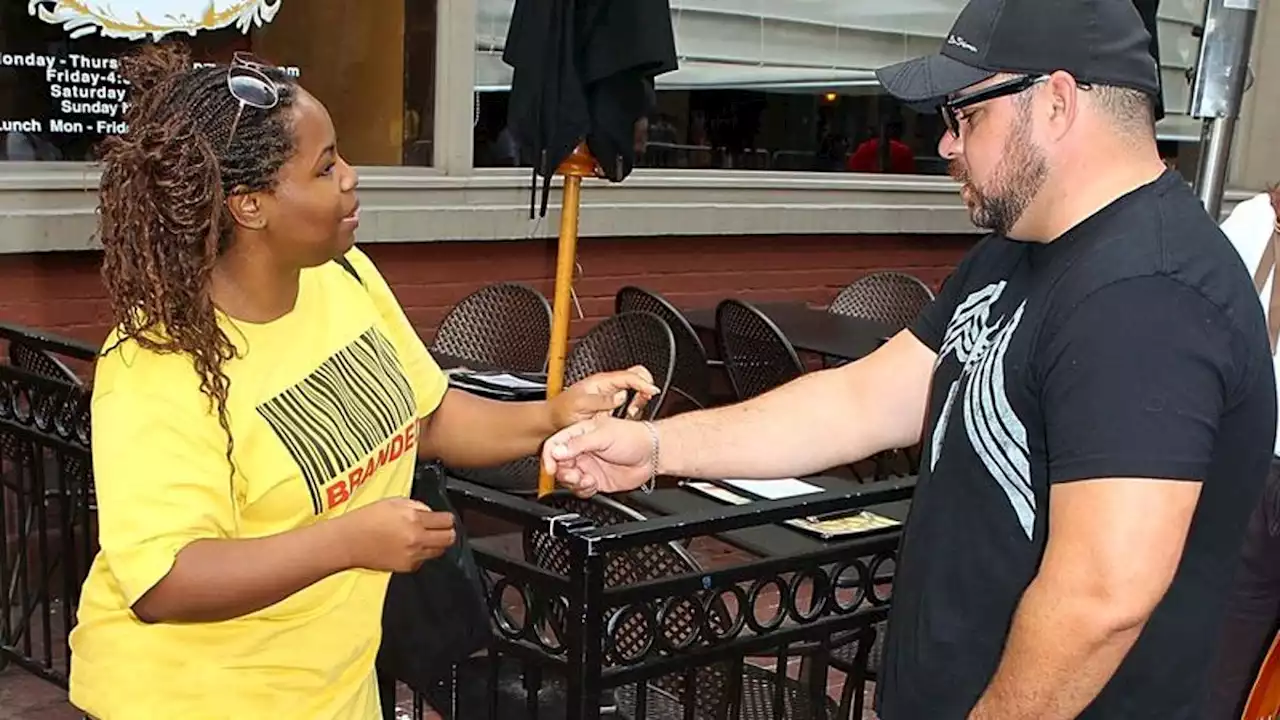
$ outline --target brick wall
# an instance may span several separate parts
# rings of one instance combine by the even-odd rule
[[[724,297],[737,296],[755,300],[798,300],[826,304],[846,284],[869,272],[888,269],[910,272],[936,288],[976,238],[963,236],[916,237],[878,236],[661,237],[580,240],[578,255],[583,272],[576,286],[586,320],[574,322],[575,336],[612,311],[614,292],[625,284],[638,284],[663,294],[681,309],[711,306]],[[364,246],[395,290],[410,319],[428,339],[444,314],[460,298],[489,282],[512,280],[531,283],[550,296],[554,274],[555,241],[530,240],[507,242],[393,244]],[[98,271],[99,255],[90,251],[0,256],[0,320],[69,335],[96,344],[104,338],[109,321]]]

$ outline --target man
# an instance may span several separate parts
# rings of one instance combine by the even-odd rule
[[[800,379],[744,404],[669,418],[655,425],[606,420],[567,428],[544,445],[544,464],[579,494],[635,488],[656,473],[679,476],[768,478],[803,475],[923,440],[921,472],[901,547],[877,706],[883,720],[1118,718],[1198,719],[1235,555],[1268,467],[1277,402],[1264,321],[1249,275],[1223,235],[1181,178],[1164,167],[1156,150],[1152,104],[1158,83],[1145,29],[1131,0],[972,0],[959,15],[939,54],[883,69],[878,78],[891,94],[916,106],[938,106],[951,129],[939,142],[975,224],[994,231],[969,254],[914,325],[862,360]]]
[[[1240,717],[1251,688],[1276,632],[1280,614],[1280,438],[1279,434],[1274,440],[1274,456],[1262,498],[1249,521],[1222,631],[1205,720],[1234,720]],[[1273,188],[1237,205],[1221,227],[1253,276],[1262,306],[1267,315],[1275,372],[1280,377],[1280,356],[1275,353],[1280,340],[1280,285],[1276,281],[1276,244],[1280,239],[1280,228],[1277,224],[1277,210],[1280,206],[1280,188]]]

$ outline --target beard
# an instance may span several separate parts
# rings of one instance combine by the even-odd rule
[[[1022,216],[1044,185],[1048,172],[1048,164],[1039,148],[1032,142],[1029,115],[1020,111],[989,181],[981,188],[970,175],[967,166],[958,158],[950,162],[948,171],[952,178],[961,183],[963,198],[969,209],[971,220],[976,226],[1005,236]]]

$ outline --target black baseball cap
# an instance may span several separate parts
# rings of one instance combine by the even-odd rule
[[[1039,74],[1067,71],[1079,82],[1131,88],[1158,97],[1160,89],[1159,70],[1150,51],[1150,37],[1133,0],[970,0],[954,23],[939,53],[882,68],[875,73],[880,83],[893,97],[917,107],[939,106],[949,95],[1000,73]]]

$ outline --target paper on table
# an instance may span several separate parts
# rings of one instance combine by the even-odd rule
[[[493,374],[481,374],[471,376],[476,380],[480,382],[505,388],[518,390],[523,389],[542,389],[546,387],[544,383],[539,382],[520,377],[509,373],[497,373]]]
[[[682,485],[716,499],[735,505],[742,505],[751,502],[749,499],[735,494],[726,489],[711,483],[696,481],[682,481]]]
[[[898,520],[865,510],[852,512],[848,515],[824,520],[813,518],[798,518],[787,520],[782,523],[796,529],[828,539],[897,527],[901,524]],[[682,486],[710,497],[734,505],[744,505],[750,503],[750,499],[735,494],[723,487],[708,482],[690,481],[682,481]]]
[[[771,480],[726,479],[721,482],[758,497],[771,500],[787,498],[801,495],[824,492],[824,488],[793,478]]]

